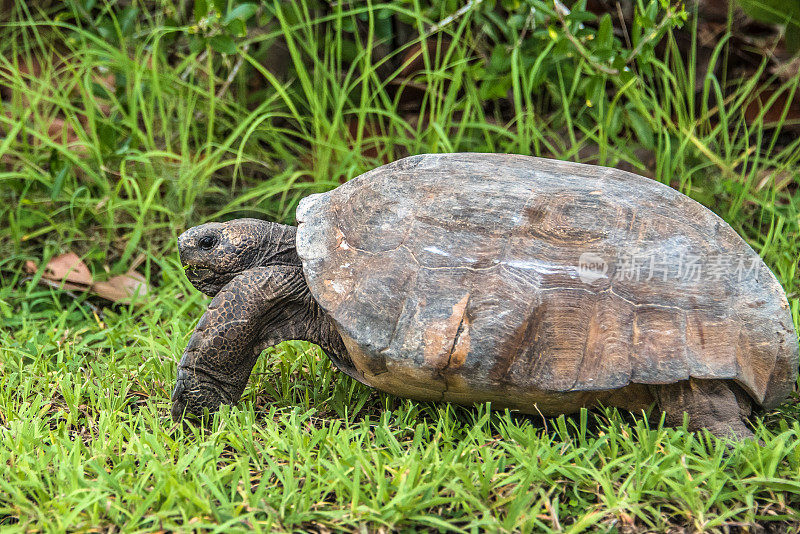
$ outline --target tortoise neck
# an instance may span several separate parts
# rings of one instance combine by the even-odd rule
[[[343,341],[332,319],[314,299],[304,277],[301,261],[296,266],[282,267],[289,275],[279,297],[271,301],[268,307],[273,317],[270,322],[271,326],[264,339],[264,348],[271,346],[286,340],[301,340],[316,344],[324,351],[338,369],[353,377],[355,370]]]
[[[269,223],[269,228],[257,259],[257,266],[266,267],[279,265],[297,268],[303,281],[300,287],[294,290],[296,294],[293,299],[298,309],[296,316],[303,319],[296,322],[292,330],[301,325],[301,331],[294,331],[287,334],[290,339],[300,339],[314,343],[320,346],[337,366],[341,368],[340,361],[350,361],[344,344],[331,318],[319,305],[313,297],[302,273],[303,266],[296,249],[296,239],[297,227],[276,223]]]
[[[293,226],[269,222],[268,229],[264,234],[264,239],[255,258],[253,267],[266,267],[278,265],[302,267],[302,263],[297,253],[295,241],[297,229]]]
[[[310,324],[305,340],[316,344],[321,347],[337,368],[345,373],[350,374],[353,366],[341,337],[332,319],[317,303],[311,295],[310,290],[307,290],[312,309],[312,315],[315,319]]]
[[[297,252],[295,243],[297,227],[275,223],[268,223],[269,227],[256,261],[258,267],[284,266],[297,271],[296,285],[288,289],[291,296],[285,300],[284,306],[291,308],[288,312],[289,319],[270,338],[269,343],[273,344],[288,339],[297,339],[312,342],[321,347],[337,368],[349,375],[354,377],[356,372],[342,339],[332,319],[314,299],[304,277],[302,263]]]
[[[326,313],[314,298],[309,287],[305,282],[305,276],[303,276],[303,283],[301,305],[306,316],[306,320],[298,323],[304,325],[304,331],[292,339],[299,339],[313,343],[319,346],[331,360],[336,368],[346,374],[356,378],[357,373],[339,332],[331,316]]]

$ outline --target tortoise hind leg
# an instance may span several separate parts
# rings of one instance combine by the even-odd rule
[[[731,380],[690,379],[671,384],[652,386],[651,390],[661,410],[665,412],[667,425],[678,426],[682,424],[684,411],[689,417],[689,430],[694,431],[705,429],[719,437],[727,437],[741,440],[755,437],[753,433],[744,423],[751,412],[752,406],[749,396]]]

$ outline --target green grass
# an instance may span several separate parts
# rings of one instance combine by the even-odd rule
[[[766,60],[760,68],[777,92],[764,92],[755,78],[730,75],[728,40],[721,40],[711,62],[723,67],[703,76],[695,94],[695,51],[681,59],[669,20],[650,42],[648,28],[630,29],[641,51],[622,74],[611,76],[598,67],[619,45],[578,53],[553,14],[516,7],[517,27],[485,2],[434,30],[462,4],[263,3],[245,38],[233,35],[237,53],[224,56],[195,35],[226,30],[205,30],[181,10],[191,2],[68,2],[43,9],[22,1],[0,28],[0,372],[0,527],[11,530],[178,529],[287,531],[336,529],[469,531],[706,530],[759,526],[800,529],[800,407],[796,393],[778,410],[752,418],[760,443],[728,445],[709,436],[661,426],[657,417],[603,410],[550,419],[399,399],[370,390],[335,371],[315,347],[291,341],[265,353],[239,406],[221,411],[207,428],[172,424],[168,414],[177,361],[207,301],[188,284],[177,261],[175,238],[184,228],[204,221],[250,215],[291,223],[298,200],[407,154],[450,151],[516,152],[634,169],[678,188],[713,209],[744,237],[775,272],[788,294],[796,325],[800,322],[800,229],[800,137],[779,95],[795,96],[800,78],[769,78]],[[154,288],[148,298],[130,305],[117,305],[39,285],[22,269],[26,260],[44,261],[67,250],[78,252],[99,280],[138,264]],[[393,17],[407,27],[408,38],[390,41],[394,27],[385,22]],[[760,98],[764,111],[747,121],[743,110]],[[576,19],[566,24],[588,46],[604,38],[586,39]],[[56,118],[71,129],[49,133]],[[666,55],[656,56],[651,45],[664,42]]]

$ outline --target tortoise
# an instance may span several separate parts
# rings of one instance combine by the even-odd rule
[[[214,299],[197,325],[180,360],[171,408],[174,419],[238,402],[257,358],[265,348],[286,340],[307,340],[320,346],[339,370],[360,382],[397,396],[467,404],[491,401],[492,407],[553,416],[600,404],[637,412],[656,403],[669,425],[681,425],[686,412],[691,430],[706,429],[719,436],[742,438],[753,436],[745,423],[753,407],[774,408],[793,390],[798,369],[798,343],[787,299],[777,279],[760,258],[728,224],[700,204],[662,183],[617,169],[517,155],[458,153],[411,156],[372,170],[332,190],[302,198],[296,213],[298,228],[251,218],[209,223],[186,230],[178,239],[180,258],[191,284]]]

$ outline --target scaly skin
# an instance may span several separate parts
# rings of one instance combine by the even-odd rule
[[[178,366],[177,382],[172,397],[172,415],[177,421],[186,413],[201,415],[206,408],[212,413],[222,404],[235,404],[241,396],[257,358],[264,349],[286,340],[306,340],[320,345],[337,365],[347,373],[352,367],[341,339],[332,322],[313,299],[304,279],[302,266],[294,248],[295,228],[251,219],[244,219],[223,224],[211,223],[190,229],[179,238],[181,260],[193,285],[205,293],[214,297],[191,337]]]

